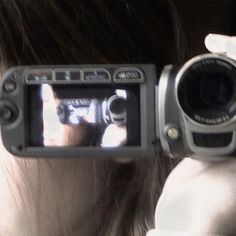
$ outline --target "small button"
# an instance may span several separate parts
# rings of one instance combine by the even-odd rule
[[[64,81],[66,78],[66,73],[64,72],[56,72],[56,81]]]
[[[114,75],[114,80],[118,82],[122,81],[123,82],[143,82],[144,79],[143,74],[139,69],[133,68],[121,68],[116,71]]]
[[[3,88],[6,93],[10,93],[14,91],[15,91],[16,87],[17,87],[15,82],[11,80],[7,81],[6,81],[3,86]]]
[[[29,83],[33,82],[34,83],[46,83],[50,81],[52,81],[52,71],[36,70],[31,70],[27,78],[27,82]]]
[[[12,111],[9,107],[5,106],[1,107],[0,108],[0,120],[5,121],[7,121],[11,119],[12,117]]]
[[[18,111],[15,105],[9,101],[5,100],[1,100],[3,101],[0,101],[0,122],[3,124],[8,124],[15,121],[17,119],[18,115]]]
[[[85,71],[84,74],[84,80],[87,81],[108,81],[110,80],[110,76],[109,72],[108,72],[104,70],[93,70],[95,71],[89,70],[91,71]]]
[[[56,81],[80,81],[81,79],[81,75],[80,71],[59,71],[61,72],[56,72]]]
[[[71,72],[71,80],[74,81],[81,80],[81,73],[79,72]]]
[[[180,138],[181,134],[179,129],[175,124],[171,124],[169,125],[165,128],[165,132],[168,139],[173,141],[177,141]]]

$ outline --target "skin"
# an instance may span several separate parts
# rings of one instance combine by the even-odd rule
[[[58,159],[25,159],[12,156],[5,149],[0,141],[0,190],[0,225],[0,235],[17,236],[17,235],[26,236],[30,235],[34,236],[43,235],[47,236],[56,235],[61,235],[62,228],[66,227],[68,230],[72,230],[73,235],[94,235],[92,231],[96,226],[96,219],[99,219],[99,211],[93,211],[96,202],[96,198],[99,193],[99,182],[96,177],[95,164],[98,171],[101,163],[96,163],[92,160],[76,159],[68,159],[64,158]],[[41,232],[37,227],[37,225],[42,225]],[[79,224],[79,228],[74,226]],[[90,226],[93,221],[93,227]]]
[[[0,140],[0,189],[5,190],[0,192],[0,235],[17,236],[38,235],[38,231],[37,224],[42,225],[40,235],[50,236],[51,235],[60,235],[62,226],[67,226],[73,231],[74,235],[93,235],[92,229],[96,227],[96,221],[99,217],[100,212],[96,211],[91,214],[96,202],[96,197],[99,193],[99,187],[101,183],[97,181],[94,165],[98,171],[102,169],[102,162],[94,162],[93,160],[71,159],[26,159],[17,158],[7,153]],[[236,174],[236,160],[227,160],[219,162],[211,162],[203,161],[204,157],[201,156],[202,160],[196,160],[185,158],[171,173],[166,182],[160,199],[157,205],[155,218],[157,228],[165,230],[188,230],[198,232],[200,236],[204,232],[220,233],[224,235],[231,234],[235,234],[236,230],[234,220],[236,217],[236,188],[235,184]],[[57,217],[59,212],[63,212],[63,219]],[[37,214],[40,214],[41,218],[37,218]],[[79,228],[75,228],[74,225],[79,225]]]
[[[157,205],[155,218],[157,227],[161,229],[176,230],[183,230],[202,233],[215,233],[225,235],[235,235],[236,229],[235,223],[236,213],[236,187],[235,183],[236,173],[236,160],[229,160],[221,162],[213,163],[186,158],[173,170],[167,180],[161,197]]]
[[[235,182],[236,176],[236,160],[227,158],[223,160],[215,162],[205,161],[205,157],[198,157],[199,159],[195,160],[190,158],[186,158],[179,163],[169,176],[166,182],[160,199],[157,205],[155,214],[156,228],[163,230],[171,230],[190,231],[185,235],[189,235],[190,232],[194,232],[198,235],[204,235],[204,233],[216,233],[222,235],[236,235],[236,226],[235,222],[236,216],[236,186]],[[234,52],[236,48],[236,39],[220,35],[211,35],[206,36],[205,45],[212,52],[223,53],[235,59],[236,58]],[[230,41],[231,46],[228,47]]]

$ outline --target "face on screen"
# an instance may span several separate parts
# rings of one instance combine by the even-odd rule
[[[139,90],[138,86],[132,86],[128,87],[120,86],[113,87],[109,86],[70,86],[64,87],[56,85],[43,84],[31,87],[29,92],[31,100],[29,120],[30,122],[30,142],[32,146],[62,147],[67,146],[84,146],[109,147],[132,146],[140,144],[139,95]],[[38,109],[34,105],[36,102]]]

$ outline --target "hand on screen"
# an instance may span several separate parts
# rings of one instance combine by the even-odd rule
[[[105,130],[104,134],[103,135],[102,142],[101,146],[104,147],[119,147],[125,145],[127,142],[127,131],[126,126],[121,126],[114,124],[110,124]]]

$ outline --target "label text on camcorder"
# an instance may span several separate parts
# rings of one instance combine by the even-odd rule
[[[214,119],[210,118],[205,118],[196,114],[195,113],[194,118],[195,120],[201,123],[203,123],[211,125],[215,125],[220,124],[229,120],[230,118],[226,115],[225,115],[221,117],[213,118]]]

